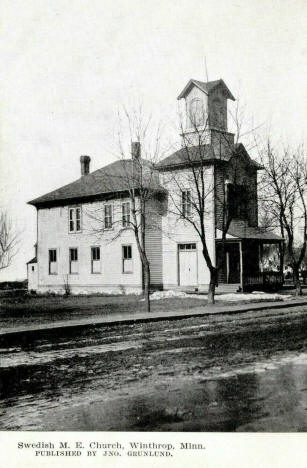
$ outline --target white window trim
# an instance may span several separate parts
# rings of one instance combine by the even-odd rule
[[[91,261],[91,274],[101,274],[101,246],[97,245],[92,245],[90,249]],[[94,262],[92,254],[94,248],[99,248],[100,253],[99,266],[99,272],[94,272],[93,269],[93,262]]]
[[[58,264],[59,266],[58,259],[58,249],[56,248],[48,248],[48,275],[52,276],[57,275],[58,275]],[[56,262],[50,262],[49,258],[49,252],[51,251],[56,251]],[[50,264],[52,263],[56,263],[56,269],[57,271],[53,273],[50,272]]]
[[[189,102],[188,109],[188,116],[189,124],[192,125],[188,128],[191,128],[195,130],[195,127],[199,129],[205,126],[205,107],[204,102],[201,98],[197,97],[195,97]],[[200,123],[192,120],[193,118],[192,108],[196,103],[200,103],[201,105],[201,116],[202,120]]]
[[[131,205],[130,201],[125,201],[127,202],[122,202],[121,207],[121,223],[123,228],[127,228],[131,227]],[[125,221],[125,225],[124,222],[124,208],[123,208],[125,204],[129,204],[129,209],[128,214],[125,215],[126,218],[128,215],[129,221]]]
[[[68,251],[69,259],[68,257],[69,265],[69,275],[78,275],[79,273],[79,248],[77,247],[69,247]],[[77,251],[77,259],[78,257],[77,261],[73,261],[76,262],[77,262],[78,266],[78,272],[71,272],[71,265],[70,252],[72,249],[76,249]]]
[[[184,219],[192,219],[192,193],[190,189],[183,189],[181,192],[181,201],[180,199],[181,207],[181,212],[182,216],[180,216]],[[190,199],[189,203],[183,203],[183,193],[187,193],[187,191],[190,195]],[[187,206],[190,206],[190,212],[187,214],[184,213],[184,204],[187,208]]]
[[[68,209],[68,233],[73,234],[77,234],[82,232],[82,226],[83,222],[82,215],[82,209],[81,205],[78,205],[74,206],[69,206]],[[76,210],[79,209],[80,209],[80,230],[76,230],[77,221],[76,214]],[[71,210],[74,214],[73,213],[73,218],[72,220],[74,224],[74,230],[71,230],[70,227],[70,214]]]
[[[103,229],[106,231],[114,230],[114,207],[113,203],[105,203],[103,206]],[[105,227],[105,206],[111,206],[111,217],[112,223],[111,227]]]
[[[122,274],[133,274],[133,248],[132,244],[122,244]],[[130,271],[124,271],[124,260],[125,262],[124,255],[124,247],[131,247],[131,260],[132,270]]]

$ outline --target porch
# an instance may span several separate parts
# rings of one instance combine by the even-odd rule
[[[261,290],[268,291],[277,290],[283,285],[283,279],[280,250],[283,240],[274,234],[266,232],[259,228],[254,228],[246,226],[242,223],[232,223],[227,235],[224,248],[221,238],[216,238],[216,264],[221,265],[218,274],[218,288],[221,289],[226,285],[238,285],[237,290],[245,292],[256,290]]]

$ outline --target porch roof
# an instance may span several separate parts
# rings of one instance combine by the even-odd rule
[[[226,237],[228,239],[234,238],[239,239],[264,240],[262,241],[282,241],[283,239],[279,236],[274,233],[268,231],[264,228],[247,226],[245,222],[240,222],[232,221],[228,230]],[[219,234],[217,237],[217,240],[220,240],[222,236],[221,230],[218,230]]]

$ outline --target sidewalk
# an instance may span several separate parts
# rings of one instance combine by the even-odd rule
[[[188,318],[224,314],[233,314],[251,311],[256,311],[266,309],[276,309],[291,308],[304,305],[307,305],[307,301],[305,297],[304,299],[295,299],[287,301],[267,302],[221,306],[217,305],[205,306],[201,306],[188,310],[182,309],[166,312],[154,312],[150,313],[144,312],[135,313],[128,316],[127,313],[116,313],[107,315],[102,317],[96,317],[58,321],[39,325],[39,324],[0,329],[0,338],[11,337],[16,337],[19,335],[37,335],[43,333],[55,332],[58,330],[72,330],[96,326],[111,326],[121,324],[131,324],[136,323],[183,319]]]

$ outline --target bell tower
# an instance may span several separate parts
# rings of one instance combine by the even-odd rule
[[[235,99],[225,84],[223,80],[219,80],[207,82],[203,82],[191,79],[177,98],[178,100],[185,99],[185,114],[186,112],[185,127],[181,136],[184,138],[184,144],[191,146],[202,144],[212,144],[217,132],[227,134],[227,99],[235,100]]]

